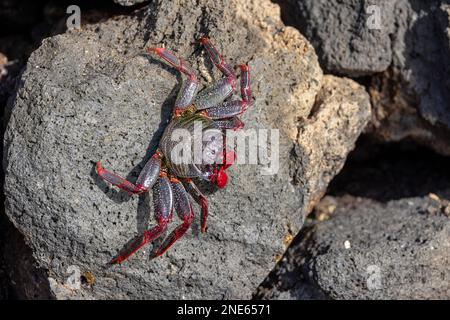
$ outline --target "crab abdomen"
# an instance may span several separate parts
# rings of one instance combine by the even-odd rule
[[[199,177],[203,176],[204,158],[207,154],[201,149],[202,153],[198,156],[198,147],[203,145],[204,133],[212,130],[216,130],[218,134],[222,135],[221,131],[211,119],[199,113],[188,113],[172,119],[171,123],[166,128],[160,141],[159,148],[164,155],[165,163],[171,173],[178,177],[189,178]],[[197,157],[194,156],[197,152]]]

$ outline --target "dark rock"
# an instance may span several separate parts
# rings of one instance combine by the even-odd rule
[[[407,138],[411,138],[420,143],[431,147],[438,152],[445,155],[450,155],[450,41],[449,32],[450,10],[449,1],[429,1],[425,3],[420,1],[414,1],[406,2],[402,1],[396,6],[397,28],[392,44],[394,53],[392,66],[389,70],[373,79],[370,88],[374,109],[374,118],[369,131],[381,140],[388,141],[399,141]]]
[[[428,208],[441,206],[434,196],[430,197],[402,199],[383,204],[366,200],[353,201],[353,206],[339,206],[333,218],[327,221],[314,223],[305,228],[291,248],[287,252],[283,261],[272,275],[273,285],[260,288],[258,297],[269,299],[283,298],[306,299],[449,299],[450,292],[448,263],[450,259],[450,219],[442,213],[432,215],[428,214]]]
[[[298,28],[311,42],[316,49],[321,63],[325,71],[335,74],[355,77],[378,74],[368,80],[373,106],[375,110],[372,124],[368,131],[383,141],[398,141],[409,138],[428,146],[445,155],[450,155],[450,10],[450,2],[446,0],[432,0],[428,1],[416,0],[373,0],[369,1],[357,0],[332,1],[320,0],[286,0],[279,1],[283,8],[284,20]],[[380,28],[372,28],[377,13],[379,13]]]
[[[180,6],[171,1],[156,1],[132,15],[119,17],[46,39],[30,58],[14,100],[10,102],[11,116],[6,133],[4,163],[5,175],[6,213],[24,236],[38,267],[47,272],[50,295],[61,298],[247,298],[273,266],[274,260],[284,252],[287,236],[298,232],[306,215],[323,193],[329,181],[341,168],[356,139],[370,117],[369,97],[363,88],[351,80],[323,76],[313,48],[297,31],[280,23],[278,6],[266,1],[202,1],[196,6]],[[191,230],[161,258],[148,261],[149,246],[139,252],[123,265],[110,267],[105,264],[130,240],[153,224],[151,195],[130,198],[101,181],[95,173],[93,163],[101,159],[105,166],[133,180],[154,149],[168,120],[180,79],[177,72],[158,60],[144,54],[146,46],[164,46],[184,57],[198,70],[204,83],[219,77],[203,53],[192,42],[204,33],[209,34],[229,63],[249,62],[253,71],[255,104],[242,118],[248,128],[280,129],[279,174],[261,175],[261,166],[234,166],[229,170],[230,181],[226,189],[218,191],[207,189],[210,206],[209,229],[205,235],[199,235],[198,216]],[[180,222],[175,218],[169,228]]]
[[[329,185],[327,193],[331,196],[340,198],[349,195],[359,198],[368,198],[380,202],[386,203],[392,200],[408,198],[424,197],[431,193],[439,195],[449,187],[450,175],[449,158],[441,155],[424,146],[418,145],[412,141],[404,141],[396,143],[381,143],[369,135],[363,135],[358,141],[354,150],[349,155],[343,169]],[[315,211],[320,208],[316,206]]]
[[[23,236],[8,219],[2,212],[0,219],[0,299],[52,299],[53,295],[49,286],[48,276],[44,270],[38,267],[35,260],[32,255],[31,249],[25,244]],[[16,267],[20,264],[20,268]]]
[[[286,22],[299,28],[315,48],[318,54],[321,65],[325,71],[335,74],[356,77],[367,75],[386,70],[391,64],[392,58],[391,33],[393,32],[395,19],[394,10],[395,1],[383,0],[375,1],[353,0],[338,1],[316,0],[287,0],[278,2],[283,6],[283,17]],[[379,7],[373,7],[374,3]],[[379,18],[375,15],[379,14]]]
[[[7,32],[11,34],[26,30],[35,24],[41,17],[41,7],[46,4],[41,0],[32,1],[22,0],[2,0],[0,3],[0,34]]]
[[[319,267],[310,267],[315,260],[314,251],[309,249],[322,242],[325,238],[331,241],[333,236],[342,243],[342,236],[336,236],[337,233],[346,232],[351,249],[355,249],[352,238],[365,239],[359,232],[374,233],[375,238],[367,240],[368,252],[389,243],[386,239],[379,239],[376,234],[379,228],[373,220],[379,216],[369,217],[374,211],[381,213],[385,209],[388,216],[382,216],[383,221],[391,218],[390,222],[394,225],[398,225],[403,217],[397,218],[398,212],[403,210],[399,204],[408,204],[404,212],[425,217],[418,224],[412,226],[408,223],[404,228],[410,228],[409,234],[420,236],[425,229],[425,234],[429,234],[429,225],[436,223],[436,217],[449,216],[450,192],[448,181],[450,180],[450,169],[447,164],[449,159],[411,141],[403,141],[399,143],[379,143],[370,136],[365,135],[359,138],[354,151],[349,154],[345,166],[328,187],[327,196],[322,199],[309,217],[305,227],[292,243],[285,256],[257,290],[255,297],[269,299],[322,299],[333,298],[315,282],[313,271]],[[399,254],[398,263],[404,267],[412,269],[417,268],[416,262],[409,258],[405,259]],[[326,219],[330,219],[326,228],[319,232],[320,238],[316,237],[314,233],[316,226]],[[349,295],[361,297],[359,288],[351,287]],[[392,279],[397,272],[401,276],[405,275],[404,271],[393,270],[388,279]],[[334,218],[344,213],[344,217],[340,218],[341,223],[331,222]],[[388,237],[392,232],[392,227],[387,226],[386,231]],[[381,298],[402,298],[394,294]],[[361,219],[348,218],[348,215],[359,215]],[[427,283],[424,290],[429,290],[433,283]],[[348,225],[344,219],[348,219],[355,225]],[[408,240],[404,234],[398,241]],[[362,220],[363,214],[367,215],[367,222]],[[386,257],[392,257],[392,253],[386,253]],[[325,237],[326,230],[332,234]],[[406,223],[411,218],[404,218]],[[442,254],[437,251],[436,256]],[[336,263],[335,268],[340,268]],[[334,267],[329,265],[327,269]],[[312,269],[311,274],[307,271]]]

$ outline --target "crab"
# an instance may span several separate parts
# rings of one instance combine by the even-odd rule
[[[245,124],[237,117],[244,113],[253,103],[250,79],[250,69],[248,64],[240,64],[234,68],[228,64],[207,37],[201,37],[198,42],[203,46],[212,62],[220,70],[224,77],[199,91],[200,83],[194,70],[172,52],[160,47],[146,49],[149,53],[157,55],[185,76],[173,107],[172,117],[162,136],[156,151],[146,163],[135,182],[131,182],[104,168],[100,162],[96,162],[96,172],[102,179],[132,195],[139,195],[153,190],[154,213],[157,224],[142,234],[112,260],[112,264],[122,263],[143,246],[162,236],[166,231],[175,210],[182,223],[173,230],[153,253],[153,257],[161,256],[165,252],[181,237],[185,234],[193,222],[194,213],[190,197],[201,207],[200,227],[202,233],[206,232],[206,226],[208,214],[208,201],[196,185],[192,179],[205,180],[223,189],[229,180],[225,171],[236,159],[235,151],[226,149],[226,130],[240,130]],[[201,160],[194,163],[175,161],[173,153],[175,142],[170,138],[176,129],[186,129],[192,132],[196,122],[202,124]],[[235,68],[240,69],[240,99],[231,98],[237,89],[237,78]]]

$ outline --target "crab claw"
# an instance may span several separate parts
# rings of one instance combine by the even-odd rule
[[[218,188],[222,189],[223,188],[226,186],[228,179],[228,177],[225,171],[225,170],[224,166],[221,166],[220,169],[214,169],[214,172],[211,177],[210,181],[216,184]]]
[[[224,167],[221,167],[218,173],[217,178],[217,179],[216,183],[219,188],[223,188],[226,186],[228,179],[228,177],[225,171]]]
[[[214,170],[209,179],[209,180],[217,185],[221,189],[225,187],[228,181],[228,177],[225,171],[227,169],[235,162],[236,158],[236,154],[234,151],[230,150],[226,150],[224,149],[219,159],[219,163],[220,163]]]

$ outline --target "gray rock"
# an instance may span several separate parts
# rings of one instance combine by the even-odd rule
[[[394,53],[392,67],[389,71],[374,78],[370,87],[373,105],[375,109],[373,123],[369,131],[384,141],[399,141],[403,139],[410,138],[429,146],[441,154],[450,155],[450,66],[450,39],[449,35],[450,7],[448,1],[431,1],[424,3],[420,1],[398,2],[395,12],[397,28],[392,43]]]
[[[399,26],[393,41],[394,58],[393,63],[394,67],[401,75],[403,80],[409,83],[408,87],[419,99],[419,112],[423,118],[433,125],[439,123],[450,129],[450,40],[449,36],[450,4],[449,0],[429,1],[425,4],[421,1],[417,1],[403,2],[398,4],[396,10],[398,14],[397,22]]]
[[[156,1],[133,15],[120,17],[46,39],[30,58],[14,100],[10,102],[11,113],[5,138],[4,154],[6,213],[24,237],[38,266],[47,273],[49,292],[57,298],[147,298],[156,299],[179,298],[248,298],[286,248],[285,237],[298,232],[306,214],[324,191],[328,182],[342,166],[347,154],[370,117],[369,98],[364,89],[349,79],[324,78],[312,46],[295,30],[280,23],[278,6],[266,1],[202,1],[196,6],[180,6],[170,1]],[[161,258],[148,260],[151,245],[140,251],[124,264],[112,267],[105,265],[126,243],[153,224],[151,195],[130,198],[100,180],[94,172],[94,162],[102,160],[105,166],[134,180],[155,147],[169,118],[179,81],[178,73],[158,60],[143,54],[146,46],[166,46],[187,59],[199,71],[203,83],[219,77],[203,53],[191,43],[203,33],[208,33],[231,64],[248,61],[253,71],[253,84],[256,103],[243,117],[247,128],[279,129],[280,135],[280,167],[277,175],[261,175],[261,166],[247,165],[230,167],[228,188],[219,191],[205,187],[210,203],[209,229],[205,235],[199,234],[198,216],[191,230]],[[315,133],[315,139],[304,139],[302,132],[308,137]],[[169,228],[180,222],[175,218]]]
[[[286,0],[280,2],[283,7],[284,18],[289,23],[297,27],[314,46],[318,54],[321,64],[325,71],[336,74],[357,77],[367,75],[386,70],[390,66],[392,59],[392,49],[390,36],[394,29],[395,18],[393,9],[396,1],[386,0],[374,0],[370,1],[360,0],[331,1],[323,0]]]
[[[25,243],[22,235],[7,218],[3,213],[0,217],[0,283],[0,299],[30,299],[37,300],[53,298],[49,285],[48,276],[44,270],[38,267],[30,249]],[[16,267],[20,264],[20,268]]]
[[[383,141],[399,141],[408,137],[429,146],[442,154],[450,155],[450,33],[449,23],[450,2],[446,0],[372,0],[368,1],[358,0],[331,1],[321,0],[286,0],[280,2],[283,8],[285,21],[297,27],[308,39],[316,49],[323,68],[330,73],[355,77],[383,72],[373,77],[370,86],[372,104],[375,109],[372,125],[368,131]],[[378,13],[380,28],[376,27]]]
[[[359,201],[356,205],[340,206],[329,220],[308,225],[299,236],[297,243],[290,248],[273,277],[275,285],[271,287],[260,288],[259,297],[270,299],[289,297],[299,299],[448,299],[450,295],[450,271],[448,267],[450,256],[450,221],[448,216],[443,213],[448,201],[443,201],[444,205],[439,204],[441,200],[431,197],[407,198],[383,204],[367,200]]]
[[[353,149],[355,140],[351,137],[358,136],[370,117],[370,106],[368,95],[364,88],[352,80],[345,78],[340,78],[333,76],[327,75],[323,78],[321,91],[317,94],[315,105],[308,118],[298,124],[298,143],[293,150],[291,160],[295,164],[290,167],[293,180],[299,185],[305,198],[303,202],[305,206],[303,210],[305,215],[309,213],[323,196],[329,184],[336,173],[340,172],[344,164],[349,150]]]

